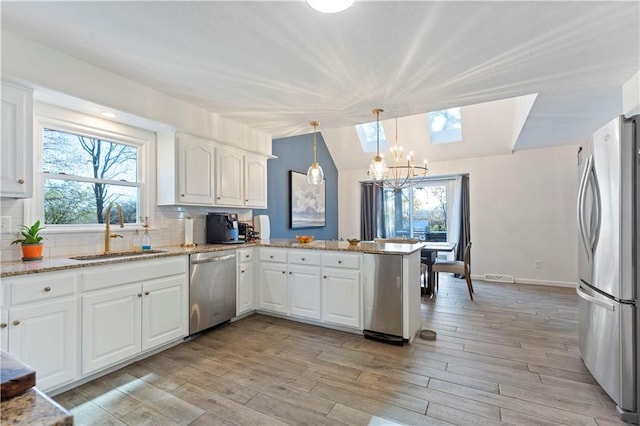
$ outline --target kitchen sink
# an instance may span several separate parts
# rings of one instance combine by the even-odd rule
[[[150,254],[164,253],[167,251],[161,250],[149,250],[141,251],[137,251],[115,252],[107,253],[103,253],[87,255],[83,255],[70,257],[70,259],[77,260],[95,260],[115,258],[126,257],[138,256],[142,256]]]

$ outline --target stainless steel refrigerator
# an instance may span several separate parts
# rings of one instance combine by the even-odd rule
[[[640,146],[638,133],[640,129],[640,115],[628,119],[618,117],[594,133],[590,142],[582,147],[578,157],[581,170],[577,213],[578,219],[579,281],[577,286],[579,322],[579,341],[580,353],[586,366],[601,386],[617,404],[618,415],[625,421],[638,424],[638,376],[639,354],[637,346],[639,329],[638,324],[638,291],[640,268],[638,261],[640,217],[637,213],[640,208]]]

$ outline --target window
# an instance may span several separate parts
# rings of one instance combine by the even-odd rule
[[[377,121],[358,125],[355,126],[364,153],[375,153],[377,150]],[[386,150],[387,144],[383,126],[380,123],[380,152]]]
[[[138,213],[139,186],[137,172],[138,147],[78,134],[74,134],[44,127],[42,137],[42,163],[44,178],[44,216],[46,224],[83,224],[104,223],[105,208],[112,202],[119,204],[123,210],[125,223],[137,223]],[[112,218],[117,221],[117,215]]]
[[[462,140],[461,108],[457,107],[428,113],[428,118],[431,143],[435,144],[457,142]]]
[[[447,198],[450,187],[448,181],[434,181],[403,189],[395,193],[392,189],[385,189],[384,194],[385,232],[388,237],[395,237],[433,241],[447,241],[447,231],[448,207]]]
[[[105,222],[106,209],[110,203],[117,203],[122,207],[125,224],[136,225],[141,216],[149,216],[149,197],[145,187],[147,166],[145,161],[151,140],[155,137],[153,133],[46,105],[38,105],[36,118],[37,140],[36,158],[40,177],[33,203],[33,219],[43,219],[49,230],[59,227],[66,229],[94,229]],[[111,214],[111,223],[118,223],[118,214]]]

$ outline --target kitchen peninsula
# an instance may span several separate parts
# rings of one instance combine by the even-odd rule
[[[383,308],[389,301],[376,293],[374,259],[380,256],[395,260],[398,267],[391,284],[399,300],[394,318],[401,328],[397,335],[410,343],[420,329],[420,244],[410,244],[361,242],[356,248],[343,241],[318,241],[302,244],[289,240],[270,240],[231,246],[222,244],[202,245],[193,248],[160,247],[160,252],[112,258],[85,259],[51,258],[33,262],[0,262],[2,312],[2,347],[37,370],[42,391],[57,393],[139,359],[182,342],[188,334],[189,303],[188,296],[188,258],[190,254],[226,250],[237,250],[236,320],[257,312],[360,334],[366,329],[367,318],[376,312],[367,307],[367,289]],[[48,335],[64,336],[54,352],[36,346]],[[54,363],[42,358],[46,352],[57,353],[61,358]],[[92,351],[96,346],[96,335],[100,338],[100,352]],[[41,315],[48,315],[56,320],[41,322]],[[21,341],[33,342],[34,347],[20,345]]]

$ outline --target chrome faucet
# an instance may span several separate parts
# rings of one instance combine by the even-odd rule
[[[124,228],[124,220],[123,211],[120,205],[112,202],[108,206],[106,210],[105,221],[106,225],[105,232],[105,238],[104,253],[110,253],[111,249],[111,238],[116,238],[118,237],[123,238],[123,236],[115,233],[111,233],[110,226],[110,214],[111,210],[114,205],[118,211],[118,215],[121,228]]]

